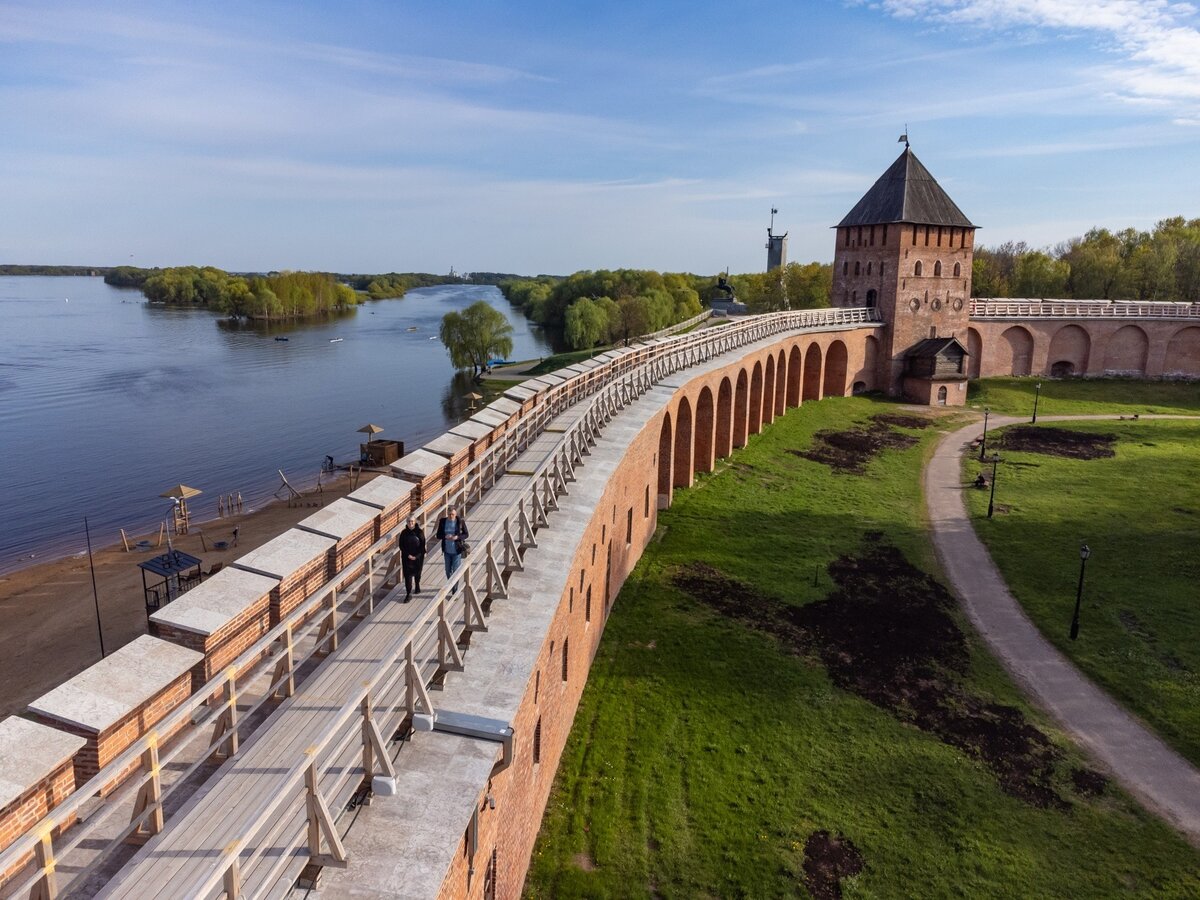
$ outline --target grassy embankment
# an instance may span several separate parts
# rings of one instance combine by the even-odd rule
[[[1152,727],[1193,763],[1200,764],[1200,608],[1197,604],[1200,561],[1200,420],[1146,420],[1016,426],[997,432],[988,445],[1001,453],[996,495],[997,515],[988,521],[985,492],[970,492],[968,505],[978,534],[984,541],[1014,594],[1039,629],[1091,678]],[[1018,452],[1016,440],[1024,434],[1058,452],[1088,452],[1086,443],[1065,448],[1054,437],[1064,431],[1096,439],[1091,452],[1109,452],[1105,438],[1112,436],[1111,457],[1068,459],[1050,452]],[[1092,550],[1086,568],[1079,640],[1068,637],[1078,583],[1082,542]],[[980,464],[968,462],[965,475],[973,477]]]
[[[1094,797],[1086,764],[1044,717],[1029,708],[944,594],[922,574],[936,570],[922,520],[919,473],[936,433],[906,428],[912,447],[885,450],[859,475],[840,473],[791,451],[812,447],[818,430],[845,428],[896,407],[863,397],[808,405],[790,413],[676,498],[673,508],[660,514],[660,531],[616,601],[563,757],[526,886],[529,897],[790,897],[827,889],[839,872],[845,897],[1014,897],[1195,896],[1200,890],[1200,855],[1111,785]],[[881,566],[884,545],[893,545],[907,557]],[[1025,716],[1049,741],[1024,730]]]
[[[1200,413],[1200,385],[1186,383],[1107,378],[1089,379],[1041,380],[1042,388],[1038,408],[1039,416],[1099,414],[1130,415],[1134,413],[1191,415]],[[982,410],[985,406],[998,413],[1030,415],[1033,407],[1037,378],[993,378],[969,382],[968,405]]]

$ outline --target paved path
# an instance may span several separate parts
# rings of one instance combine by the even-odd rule
[[[952,432],[941,440],[924,472],[923,483],[935,547],[953,589],[977,629],[1016,681],[1096,760],[1145,805],[1177,827],[1194,844],[1200,846],[1200,772],[1083,675],[1062,653],[1046,640],[1016,602],[984,546],[974,532],[965,509],[961,462],[964,449],[981,436],[982,422]],[[990,428],[1026,421],[1026,417],[991,416]],[[1043,417],[1044,422],[1078,419],[1116,419],[1112,416]]]

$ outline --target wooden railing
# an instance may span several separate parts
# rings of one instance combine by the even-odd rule
[[[1200,318],[1200,303],[1150,302],[1130,302],[1095,300],[1062,300],[1007,299],[1003,300],[972,300],[970,306],[970,318],[1108,318],[1157,319]]]
[[[337,792],[351,778],[370,777],[372,767],[391,771],[382,737],[413,712],[434,713],[417,661],[424,649],[437,643],[439,664],[451,670],[462,666],[448,617],[458,603],[466,630],[485,630],[482,600],[505,598],[503,574],[521,568],[521,552],[537,545],[535,536],[602,428],[618,411],[674,372],[777,334],[799,330],[867,326],[881,322],[875,308],[790,311],[751,317],[718,329],[702,329],[673,338],[652,339],[599,355],[597,368],[540,392],[536,404],[456,477],[428,497],[414,513],[423,526],[449,504],[464,509],[474,505],[554,418],[580,401],[589,405],[534,473],[503,519],[472,541],[476,548],[414,625],[398,636],[376,676],[348,693],[333,723],[313,737],[303,757],[291,761],[279,791],[254,814],[242,836],[228,847],[223,862],[204,883],[208,891],[224,885],[229,896],[240,896],[240,871],[262,852],[253,844],[269,823],[281,829],[277,814],[286,804],[304,809],[293,837],[317,859],[344,856],[323,797]],[[26,892],[51,899],[76,887],[124,842],[157,834],[165,827],[167,798],[214,759],[237,754],[244,724],[269,704],[293,696],[302,663],[338,649],[340,632],[349,620],[373,614],[381,575],[397,569],[396,539],[399,523],[192,695],[0,854],[0,872],[11,871],[31,853],[36,862],[0,885],[4,897]],[[104,786],[139,761],[141,769],[101,806],[70,828]],[[241,690],[273,664],[270,683],[248,708],[238,709]],[[74,867],[69,883],[58,884],[59,861],[86,844],[87,863]],[[352,748],[364,761],[355,773],[343,766],[329,784],[330,764]],[[164,752],[157,736],[173,734],[198,719],[213,728],[195,729]],[[130,822],[106,838],[99,831],[134,800]],[[168,785],[163,783],[162,770],[178,761],[183,769]],[[301,657],[296,645],[311,636],[315,642]]]

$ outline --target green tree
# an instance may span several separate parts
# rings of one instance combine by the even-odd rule
[[[575,349],[591,348],[602,342],[607,335],[608,321],[605,313],[597,303],[587,298],[579,298],[566,311],[564,327],[564,336],[571,347]]]
[[[1031,251],[1021,256],[1016,262],[1013,278],[1012,290],[1015,296],[1025,298],[1059,298],[1064,296],[1070,272],[1070,265],[1064,260],[1056,260],[1043,251]]]
[[[784,282],[789,308],[798,309],[824,308],[830,306],[830,295],[832,287],[832,265],[811,262],[807,264],[789,263],[784,270]]]
[[[481,300],[458,312],[447,313],[443,318],[439,331],[439,337],[446,348],[454,366],[461,369],[472,368],[474,376],[477,380],[489,359],[496,357],[505,357],[512,353],[512,327],[504,315]]]

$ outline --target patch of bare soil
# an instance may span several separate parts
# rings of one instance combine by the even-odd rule
[[[1118,437],[1113,434],[1098,434],[1051,427],[1013,426],[1001,432],[999,445],[1003,450],[1038,453],[1085,460],[1114,457],[1115,453],[1113,447]]]
[[[585,872],[593,872],[598,868],[588,852],[582,852],[577,854],[573,857],[573,861],[576,867]]]
[[[1082,796],[1095,797],[1102,795],[1106,790],[1109,780],[1105,775],[1087,768],[1076,768],[1071,771],[1072,781],[1075,791]]]
[[[1038,807],[1066,807],[1053,781],[1062,752],[1017,709],[977,697],[962,687],[958,678],[967,670],[969,656],[966,639],[953,617],[954,600],[942,585],[910,564],[899,550],[873,536],[869,547],[860,557],[841,557],[828,567],[836,588],[826,598],[803,607],[788,606],[703,563],[688,566],[674,575],[675,585],[723,614],[772,634],[795,653],[805,648],[818,655],[836,685],[865,699],[903,721],[909,722],[988,766],[1005,792]]]
[[[887,420],[910,419],[923,423],[915,426],[904,425],[900,427],[925,427],[925,419],[891,414],[881,414],[874,417],[870,425],[841,431],[826,430],[815,433],[813,446],[807,450],[788,450],[793,454],[829,466],[836,472],[844,474],[865,474],[868,463],[885,449],[905,449],[917,443],[917,437],[895,432]]]
[[[817,831],[810,835],[806,841],[804,866],[806,887],[815,900],[839,900],[842,896],[841,879],[855,875],[862,871],[864,863],[861,853],[849,839],[840,834],[835,838],[826,831]]]

